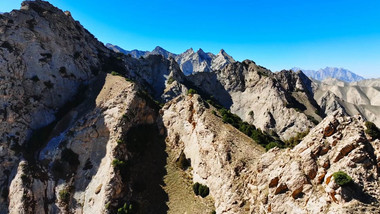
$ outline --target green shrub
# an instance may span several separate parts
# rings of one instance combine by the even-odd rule
[[[113,71],[112,70],[111,75],[116,76],[123,76],[121,74],[115,71]]]
[[[193,190],[196,195],[200,195],[203,198],[207,197],[209,194],[209,188],[205,185],[203,185],[197,182],[198,183],[193,184]]]
[[[59,191],[59,198],[62,203],[67,204],[69,203],[70,199],[70,193],[67,189],[63,189]]]
[[[268,151],[273,148],[276,147],[281,148],[281,147],[278,142],[271,142],[265,146],[266,151]]]
[[[215,110],[212,110],[212,114],[216,116],[217,116],[217,114]]]
[[[216,214],[216,211],[214,210],[210,213],[212,214]]]
[[[197,94],[197,91],[193,89],[189,89],[187,93],[188,95]]]
[[[297,135],[290,138],[289,139],[284,141],[286,147],[291,148],[292,148],[297,145],[302,141],[304,137],[308,135],[309,131],[309,130],[306,131],[295,134]]]
[[[193,183],[193,190],[196,195],[199,195],[199,187],[200,185],[197,181],[194,185]]]
[[[333,172],[333,176],[335,181],[338,185],[343,186],[350,184],[352,182],[352,178],[344,172],[343,171],[339,171],[334,173]]]
[[[131,204],[128,205],[126,202],[122,207],[117,210],[117,214],[131,214],[135,212],[134,208],[135,207]]]
[[[308,119],[309,120],[313,123],[315,124],[313,125],[316,125],[320,122],[313,117],[314,116],[306,115]]]
[[[167,79],[167,84],[169,84],[169,85],[173,83],[175,80],[173,77],[169,77],[168,81]]]
[[[126,167],[127,165],[128,164],[124,161],[118,159],[114,159],[112,162],[112,166],[116,169],[120,169]]]
[[[106,210],[110,209],[110,207],[111,203],[109,201],[106,205],[105,203],[105,208]]]
[[[124,144],[125,143],[122,139],[118,139],[117,142],[117,144],[121,145],[119,144]]]
[[[125,76],[125,80],[128,82],[132,82],[133,84],[134,81],[126,77]]]
[[[272,136],[271,135],[256,128],[255,126],[243,121],[240,117],[232,113],[228,110],[224,108],[221,108],[218,110],[222,118],[223,122],[231,124],[233,126],[246,135],[250,137],[259,144],[265,147],[271,142],[277,142],[277,146],[281,148],[283,147],[283,143],[280,139],[276,139]],[[276,136],[277,134],[273,131],[272,133]]]
[[[178,158],[177,162],[177,166],[183,170],[185,170],[190,166],[190,162],[186,157],[186,156],[183,151],[182,151],[179,158]]]
[[[374,139],[380,139],[380,131],[378,127],[373,123],[368,121],[367,122],[366,120],[365,125],[367,128],[365,131],[365,133],[372,137]]]

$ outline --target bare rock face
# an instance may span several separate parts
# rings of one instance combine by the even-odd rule
[[[305,131],[315,125],[308,119],[306,113],[315,116],[315,102],[311,98],[307,96],[308,90],[302,83],[300,79],[294,81],[298,83],[289,82],[280,75],[275,76],[275,74],[251,61],[247,60],[241,63],[235,63],[229,64],[223,69],[214,73],[198,73],[187,78],[200,90],[216,99],[222,105],[227,108],[230,108],[231,112],[236,114],[244,120],[265,131],[275,131],[280,136],[285,139],[292,137],[297,133]],[[302,99],[297,100],[292,92],[299,93]],[[297,90],[304,92],[294,92]],[[300,104],[301,102],[308,106]]]
[[[120,199],[128,201],[132,197],[132,192],[128,192],[129,184],[124,181],[122,173],[113,162],[117,159],[125,161],[132,158],[132,154],[121,141],[128,130],[141,124],[152,124],[156,122],[157,115],[144,99],[140,98],[135,84],[127,82],[121,77],[108,75],[104,85],[97,97],[93,108],[64,132],[52,138],[41,152],[37,161],[38,165],[32,167],[32,163],[21,163],[10,187],[9,202],[10,213],[21,213],[27,210],[33,213],[56,213],[60,212],[89,213],[106,213],[112,211],[112,206],[117,207]],[[54,150],[50,148],[58,137],[60,142]],[[78,108],[72,111],[81,111]],[[87,109],[88,106],[81,106]],[[30,171],[34,169],[39,171]]]
[[[10,182],[12,167],[16,165],[19,153],[31,136],[32,131],[52,123],[56,118],[56,114],[62,106],[74,97],[81,85],[95,76],[100,70],[101,60],[98,56],[105,55],[109,51],[99,43],[96,39],[77,22],[73,20],[71,16],[67,15],[47,2],[37,1],[29,1],[23,3],[20,11],[14,11],[0,15],[0,128],[0,191],[4,193],[0,199],[0,210],[6,210],[7,188]]]
[[[252,201],[255,205],[253,211],[255,213],[263,213],[267,212],[280,213],[352,213],[359,212],[376,213],[380,211],[378,207],[379,192],[377,155],[378,147],[376,142],[369,143],[364,133],[364,121],[360,116],[354,117],[348,117],[339,112],[330,115],[317,126],[311,130],[309,135],[305,137],[303,141],[293,149],[282,150],[273,149],[262,156],[257,166],[257,174],[252,175],[253,195]],[[341,187],[334,181],[333,172],[343,171],[353,178],[353,183]]]
[[[190,159],[192,169],[193,181],[206,185],[210,188],[210,194],[215,201],[216,213],[244,213],[249,209],[247,179],[251,172],[250,170],[259,156],[263,153],[263,149],[258,146],[248,137],[238,131],[231,126],[222,122],[220,118],[211,113],[211,109],[207,109],[205,105],[198,95],[191,96],[181,96],[166,104],[163,108],[163,120],[168,134],[167,146],[179,156],[183,150],[186,157]]]

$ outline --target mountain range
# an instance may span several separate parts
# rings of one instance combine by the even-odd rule
[[[201,48],[196,52],[191,48],[180,54],[174,54],[158,46],[154,50],[150,51],[144,51],[136,50],[128,51],[123,49],[118,46],[107,43],[106,47],[116,52],[128,54],[135,58],[146,57],[150,55],[161,55],[166,58],[173,57],[179,65],[181,69],[186,76],[198,72],[209,72],[213,70],[219,70],[223,68],[228,64],[235,62],[235,60],[222,49],[217,55],[209,52],[205,53]]]
[[[318,81],[310,79],[301,71],[285,70],[273,72],[251,60],[236,61],[222,50],[216,55],[190,49],[178,56],[158,47],[151,52],[136,51],[126,52],[116,46],[106,46],[98,40],[66,11],[62,11],[45,0],[23,1],[21,9],[0,15],[0,213],[183,213],[216,213],[221,214],[246,213],[379,213],[380,187],[380,148],[378,100],[380,89],[378,79],[349,83],[333,79]]]
[[[308,70],[295,67],[291,69],[295,71],[296,71],[300,70],[307,75],[307,76],[316,80],[322,81],[329,78],[334,78],[342,81],[349,82],[354,82],[364,80],[365,78],[354,73],[346,69],[342,68],[331,67],[327,67],[323,69],[315,70]]]
[[[189,75],[195,72],[209,72],[213,70],[219,70],[223,68],[228,64],[235,62],[235,60],[222,49],[216,56],[212,53],[205,53],[201,48],[196,52],[191,48],[187,50],[181,54],[174,54],[158,46],[152,51],[144,51],[136,50],[128,51],[118,46],[107,43],[106,47],[116,52],[127,54],[131,54],[132,57],[136,58],[145,57],[149,55],[163,55],[165,58],[172,57],[176,60],[185,75]],[[334,78],[342,81],[349,82],[354,82],[364,80],[365,78],[354,73],[346,69],[342,68],[331,67],[327,67],[323,69],[315,70],[310,70],[302,69],[298,67],[294,67],[290,70],[297,71],[301,71],[310,78],[321,81],[330,78]]]

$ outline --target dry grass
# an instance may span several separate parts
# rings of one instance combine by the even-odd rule
[[[192,184],[193,184],[191,171],[192,169],[191,167],[184,171],[177,167],[175,163],[176,157],[174,156],[174,152],[167,148],[168,156],[166,170],[167,168],[167,175],[163,178],[166,185],[164,188],[169,197],[167,204],[169,208],[168,213],[171,214],[180,214],[184,213],[193,214],[206,214],[211,213],[214,208],[214,202],[211,196],[204,198],[195,195],[192,189]]]

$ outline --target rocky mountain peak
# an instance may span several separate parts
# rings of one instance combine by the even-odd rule
[[[168,51],[159,46],[158,46],[153,50],[151,51],[153,52],[149,52],[148,55],[153,55],[151,54],[157,55],[161,55],[165,58],[174,57],[177,55],[172,53],[171,53]]]
[[[194,52],[193,48],[190,48],[186,50],[183,54],[193,54]]]

